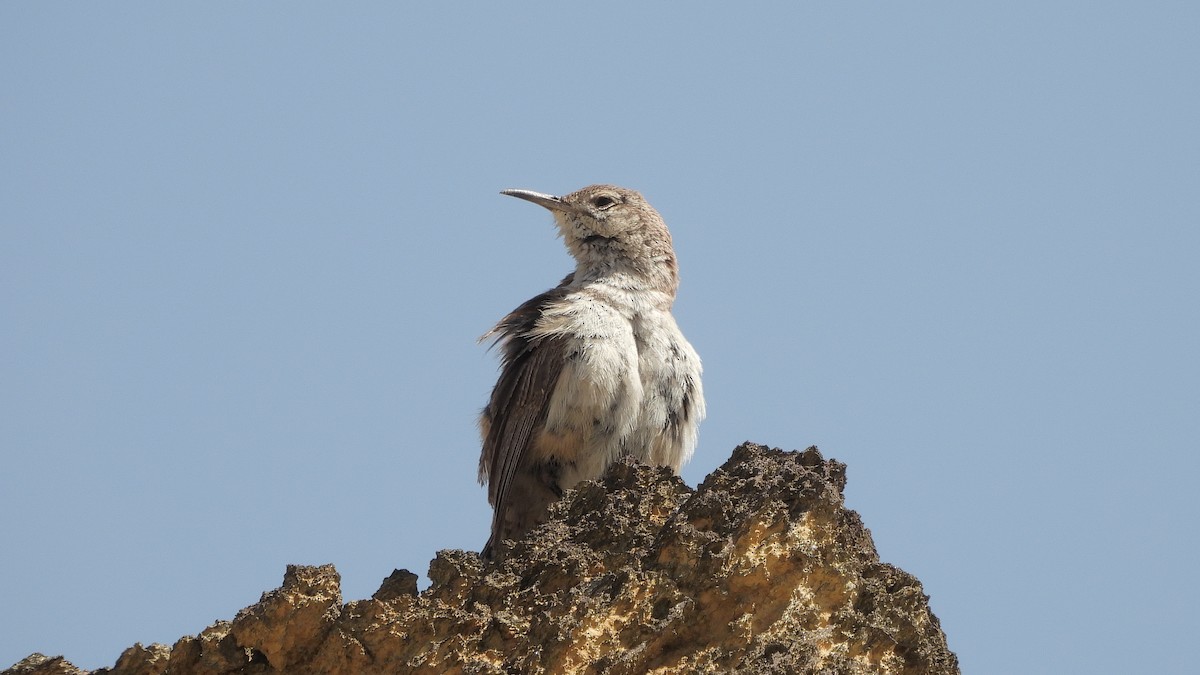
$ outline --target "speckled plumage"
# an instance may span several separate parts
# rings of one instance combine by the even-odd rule
[[[609,185],[593,185],[560,198],[518,189],[503,192],[548,207],[577,266],[558,286],[527,301],[500,321],[489,333],[503,348],[502,373],[479,420],[483,439],[479,470],[480,482],[487,484],[494,513],[491,536],[483,551],[488,558],[502,539],[517,538],[545,519],[548,505],[581,480],[599,477],[612,462],[626,453],[677,472],[693,451],[704,410],[700,358],[680,332],[670,312],[678,284],[678,270],[669,232],[658,213],[637,192]]]

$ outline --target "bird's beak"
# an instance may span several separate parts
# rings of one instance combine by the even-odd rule
[[[571,210],[570,206],[562,201],[561,197],[536,192],[528,190],[516,189],[501,190],[501,194],[515,197],[529,201],[551,210],[566,212]]]

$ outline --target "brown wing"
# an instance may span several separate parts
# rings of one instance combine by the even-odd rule
[[[510,499],[516,487],[524,492],[536,491],[541,494],[515,495],[516,499],[525,499],[527,509],[541,510],[556,485],[541,485],[552,476],[528,466],[531,460],[529,446],[545,420],[552,391],[562,370],[565,356],[566,340],[560,337],[529,337],[545,306],[564,296],[573,275],[569,275],[559,286],[526,302],[503,319],[486,337],[495,335],[503,350],[501,375],[482,414],[483,443],[479,467],[479,481],[488,485],[489,501],[494,508],[491,538],[483,551],[488,557],[492,548],[501,539],[521,533],[532,524],[532,516],[510,514]]]

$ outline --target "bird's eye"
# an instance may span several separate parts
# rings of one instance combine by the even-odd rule
[[[611,197],[605,195],[601,195],[596,197],[592,200],[592,204],[598,209],[603,210],[610,208],[617,203],[616,200]]]

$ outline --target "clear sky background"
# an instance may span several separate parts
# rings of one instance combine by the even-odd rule
[[[545,210],[497,193],[511,186],[561,194],[598,181],[639,188],[670,224],[683,270],[676,318],[704,360],[709,416],[684,479],[694,486],[745,439],[794,450],[813,445],[850,466],[846,501],[870,526],[882,558],[919,577],[966,673],[1183,672],[1193,666],[1200,563],[1196,485],[1200,462],[1200,4],[1184,2],[654,4],[3,2],[0,16],[0,669],[35,651],[63,655],[84,668],[111,666],[124,647],[193,635],[278,586],[287,563],[336,563],[347,600],[368,597],[397,566],[423,574],[437,549],[481,547],[491,513],[476,479],[476,416],[497,376],[497,358],[474,340],[515,305],[555,284],[572,266]]]

